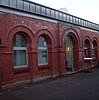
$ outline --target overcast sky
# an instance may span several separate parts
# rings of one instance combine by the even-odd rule
[[[80,17],[85,19],[96,23],[99,24],[99,0],[29,0],[40,4],[42,4],[49,7],[56,9],[64,8],[65,7],[69,12],[71,14],[75,16]]]

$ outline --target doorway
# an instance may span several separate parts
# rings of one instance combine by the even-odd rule
[[[66,51],[65,49],[66,55],[65,53],[66,57],[66,71],[72,72],[76,70],[75,69],[74,62],[75,64],[74,59],[74,42],[73,44],[74,40],[73,42],[73,37],[72,37],[69,35],[67,35],[66,39],[65,43],[66,41],[65,46]]]

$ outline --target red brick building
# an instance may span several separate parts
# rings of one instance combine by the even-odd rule
[[[85,69],[89,66],[89,60],[91,60],[91,67],[94,67],[97,63],[99,58],[99,54],[98,50],[99,46],[99,34],[98,36],[99,30],[99,25],[83,19],[77,17],[45,6],[41,5],[25,0],[0,0],[0,67],[2,67],[2,81],[3,85],[5,85],[28,80],[32,81],[47,78],[55,77],[63,74],[67,74],[70,72],[76,72]]]

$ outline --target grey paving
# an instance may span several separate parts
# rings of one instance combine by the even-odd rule
[[[0,100],[99,100],[99,69],[93,69],[91,73],[88,73],[82,72],[70,75],[60,78],[54,80],[50,80],[48,81],[42,82],[38,84],[26,86],[16,89],[10,91],[2,92],[0,95]]]

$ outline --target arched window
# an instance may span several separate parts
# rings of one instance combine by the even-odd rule
[[[84,57],[87,58],[88,58],[89,52],[88,50],[89,48],[88,42],[90,41],[86,40],[85,39],[84,46]]]
[[[45,37],[41,36],[40,36],[38,40],[38,65],[43,65],[48,64],[48,46],[47,39]]]
[[[92,44],[92,57],[95,58],[96,56],[96,41],[93,41]]]
[[[14,58],[13,62],[14,64],[14,68],[16,68],[27,67],[28,63],[27,52],[27,41],[25,37],[26,36],[24,36],[20,34],[16,34],[13,41],[13,47],[14,57],[12,58]]]

